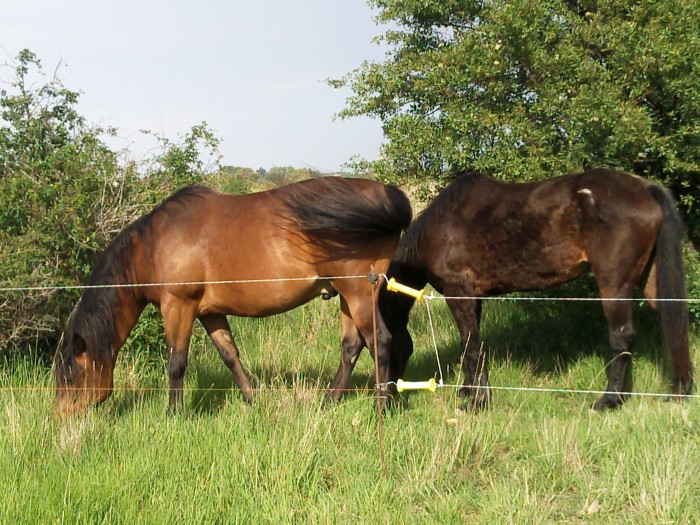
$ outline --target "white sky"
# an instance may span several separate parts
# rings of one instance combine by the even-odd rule
[[[138,130],[149,129],[172,139],[204,120],[223,141],[220,149],[224,164],[252,167],[309,166],[325,171],[336,171],[354,155],[375,160],[382,138],[380,122],[364,118],[333,122],[333,115],[343,108],[350,90],[335,91],[324,82],[328,78],[337,78],[359,66],[365,60],[383,60],[384,50],[370,41],[383,30],[373,22],[373,13],[363,0],[3,0],[0,12],[0,63],[10,63],[23,47],[36,53],[48,75],[62,62],[58,75],[67,88],[82,92],[78,110],[92,123],[119,128],[120,141],[112,147],[128,147],[139,157],[154,145],[153,139],[142,137]],[[0,80],[9,80],[10,68],[0,69]]]

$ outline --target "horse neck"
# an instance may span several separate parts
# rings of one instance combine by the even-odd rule
[[[117,312],[113,316],[115,331],[115,339],[113,342],[113,353],[115,356],[118,351],[123,345],[137,322],[146,305],[146,303],[138,298],[137,294],[133,293],[129,289],[128,297],[120,299],[120,307]]]
[[[383,287],[380,297],[380,307],[384,320],[391,329],[393,325],[407,325],[409,314],[415,302],[414,298],[402,293],[392,292]],[[415,289],[421,289],[427,284],[428,280],[424,273],[411,265],[397,259],[394,259],[390,264],[387,274],[388,279],[394,278],[399,283]]]
[[[143,291],[138,288],[130,286],[136,284],[133,269],[112,265],[108,265],[103,267],[91,276],[90,283],[94,288],[87,291],[81,300],[83,310],[82,315],[86,317],[84,324],[91,327],[96,333],[100,333],[109,341],[111,355],[115,359],[119,350],[123,345],[139,318],[146,305]],[[102,320],[96,316],[103,316]]]
[[[410,262],[406,259],[395,256],[391,262],[387,271],[387,278],[393,278],[400,283],[413,288],[420,289],[424,287],[429,282],[426,273],[417,264]]]
[[[119,350],[125,341],[143,309],[138,302],[131,300],[127,294],[123,293],[129,289],[114,288],[106,286],[102,287],[92,284],[93,288],[85,290],[78,303],[71,314],[68,331],[71,338],[73,334],[79,335],[102,363],[109,362],[113,364]]]

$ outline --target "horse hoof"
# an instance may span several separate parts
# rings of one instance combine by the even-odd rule
[[[473,398],[468,399],[463,403],[459,407],[460,410],[467,412],[477,412],[485,410],[489,408],[490,404],[490,399],[489,395],[477,393]]]
[[[611,410],[619,408],[622,404],[624,400],[619,396],[603,396],[593,404],[592,409],[595,411]]]
[[[168,407],[167,411],[166,412],[167,417],[179,417],[183,415],[184,411],[185,410],[181,407]]]
[[[682,403],[686,401],[691,393],[691,388],[689,387],[687,388],[678,388],[673,391],[672,395],[665,399],[668,402]]]
[[[672,393],[675,395],[668,399],[678,401],[683,401],[685,398],[676,396],[685,396],[690,395],[693,387],[693,379],[683,379],[681,380],[677,380],[674,387]]]
[[[242,396],[244,401],[247,405],[252,405],[255,398],[255,395],[253,391],[246,391],[242,390],[241,393]]]
[[[338,400],[340,396],[336,395],[334,391],[329,391],[324,397],[324,404],[328,406],[335,404]]]
[[[478,388],[475,386],[462,386],[458,391],[458,397],[463,398],[478,397]]]

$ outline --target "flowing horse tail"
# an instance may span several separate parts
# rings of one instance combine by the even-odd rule
[[[408,227],[412,219],[412,209],[409,200],[401,190],[393,186],[363,179],[349,179],[337,177],[327,177],[314,180],[319,185],[317,192],[307,192],[297,191],[285,193],[282,198],[288,210],[292,213],[294,225],[315,238],[325,238],[332,247],[347,240],[357,240],[397,236]]]
[[[679,394],[689,394],[693,384],[693,372],[690,358],[688,333],[689,327],[688,305],[685,301],[687,297],[682,249],[685,232],[685,228],[670,191],[658,185],[652,185],[649,191],[663,209],[663,220],[656,244],[655,255],[657,298],[675,299],[675,301],[658,301],[658,307],[664,340],[670,354],[674,373],[673,392]]]

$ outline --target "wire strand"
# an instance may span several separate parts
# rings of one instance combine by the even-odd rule
[[[487,386],[479,385],[451,384],[436,384],[436,388],[463,389],[482,389],[494,391],[500,391],[591,395],[603,395],[607,394],[623,396],[628,396],[682,399],[700,399],[700,394],[682,394],[643,392],[622,392],[586,389],[572,389],[539,387]],[[313,391],[324,392],[339,390],[344,393],[356,392],[361,393],[375,392],[377,388],[363,387],[350,387],[339,389],[335,389],[328,387],[316,387],[274,386],[262,385],[251,389],[257,392],[296,391]],[[55,392],[55,386],[10,386],[8,387],[0,387],[0,392]],[[158,387],[137,387],[119,386],[104,390],[108,390],[114,393],[123,392],[168,392],[170,388],[166,386]],[[187,388],[187,392],[236,392],[237,388],[233,387],[201,387]],[[396,381],[389,381],[383,385],[396,385]],[[85,388],[75,388],[81,391]],[[96,388],[90,391],[103,389]]]
[[[444,384],[443,376],[429,301],[438,300],[526,301],[531,302],[551,301],[574,302],[620,301],[678,302],[699,303],[699,298],[658,298],[654,299],[640,298],[537,297],[497,296],[486,297],[474,296],[446,296],[431,294],[425,296],[428,319],[438,367],[440,382],[437,386],[441,388],[466,389],[478,388],[491,390],[575,394],[589,394],[602,395],[609,394],[625,396],[678,398],[700,398],[700,394],[669,394],[642,392],[610,392],[602,390],[569,389],[553,388],[498,386],[479,386],[459,384]],[[277,278],[171,282],[132,284],[134,283],[60,286],[20,286],[0,287],[0,292],[8,292],[103,289],[110,288],[158,287],[171,286],[243,284],[300,281],[354,279],[366,279],[368,275],[343,275],[339,276],[321,276]],[[168,391],[168,387],[117,387],[111,391]],[[309,389],[308,387],[275,387],[263,385],[252,389],[256,391],[283,391]],[[0,392],[6,391],[53,390],[55,387],[0,387]],[[233,388],[190,388],[189,391],[233,391]],[[372,392],[373,388],[345,388],[342,392]],[[330,392],[330,388],[315,387],[311,389]],[[381,277],[388,281],[387,274],[377,274]],[[388,381],[387,385],[397,383]]]
[[[598,390],[576,389],[551,388],[539,387],[521,387],[499,386],[466,385],[460,384],[445,384],[436,386],[440,387],[458,389],[466,388],[469,389],[481,389],[509,391],[555,393],[604,395],[608,394],[623,396],[655,397],[672,398],[700,398],[700,394],[674,394],[646,392],[625,392]]]
[[[679,302],[696,303],[700,302],[700,298],[655,298],[651,299],[645,298],[614,298],[592,297],[540,297],[500,296],[449,296],[430,294],[424,297],[425,300],[470,300],[493,301],[527,301],[531,302],[544,301],[581,302]]]
[[[443,384],[442,371],[429,302],[436,299],[467,300],[481,299],[494,300],[512,300],[537,301],[550,300],[573,301],[598,301],[602,300],[619,301],[636,301],[641,299],[615,298],[571,298],[507,297],[484,297],[462,296],[444,296],[431,294],[424,297],[433,344],[437,360],[438,371],[440,376],[440,382],[437,387],[442,388],[465,389],[484,389],[492,391],[508,391],[553,393],[609,395],[629,396],[674,398],[683,399],[700,398],[700,394],[670,394],[639,392],[612,392],[601,390],[570,389],[531,387],[493,386],[487,385]],[[654,301],[683,301],[683,299],[654,299]],[[690,299],[689,302],[698,302],[698,299]],[[395,385],[395,382],[389,382]]]
[[[0,287],[0,292],[35,291],[105,289],[110,288],[162,287],[171,286],[208,285],[262,283],[300,281],[329,280],[352,279],[367,278],[367,275],[345,275],[341,276],[322,276],[279,278],[250,279],[221,280],[148,283],[97,284],[97,285],[36,286],[24,286]]]
[[[440,387],[444,383],[442,369],[438,351],[436,338],[430,309],[429,302],[425,302],[426,306],[431,334],[432,339],[435,351],[439,374],[439,383]]]

